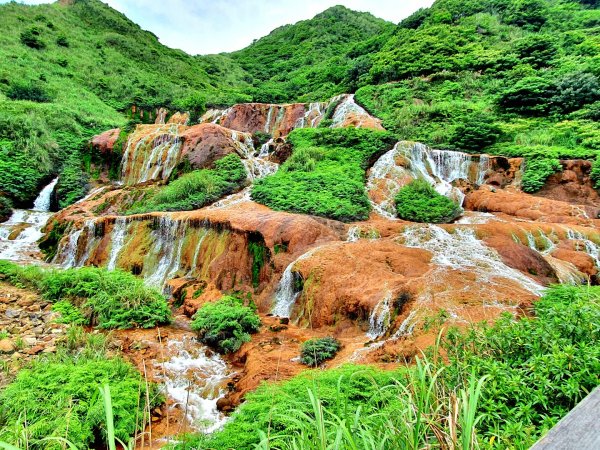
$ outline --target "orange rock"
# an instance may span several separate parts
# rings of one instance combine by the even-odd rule
[[[215,161],[231,153],[236,153],[240,144],[233,139],[232,131],[216,124],[208,123],[204,123],[189,128],[180,135],[183,140],[180,158],[187,158],[191,164],[192,168],[197,169],[212,167]]]
[[[103,154],[111,153],[114,149],[114,145],[119,137],[120,133],[119,127],[114,129],[108,130],[92,138],[91,143],[92,147],[97,151]]]
[[[600,207],[600,196],[593,186],[593,183],[590,176],[592,167],[592,162],[585,160],[565,160],[560,162],[564,170],[551,175],[547,180],[544,186],[537,192],[533,195],[550,199],[562,201],[570,203],[596,207]]]

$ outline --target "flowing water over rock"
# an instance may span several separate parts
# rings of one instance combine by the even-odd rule
[[[488,155],[482,155],[477,159],[471,155],[461,152],[431,149],[423,144],[405,141],[400,141],[389,151],[379,158],[370,170],[367,183],[367,188],[373,207],[377,213],[388,218],[394,218],[395,214],[394,197],[403,186],[415,179],[422,179],[435,187],[436,191],[455,200],[458,204],[462,205],[465,195],[457,188],[451,184],[458,180],[465,180],[477,185],[482,184],[489,167],[489,159]]]
[[[193,430],[209,433],[221,428],[227,419],[217,408],[217,401],[225,394],[226,383],[231,375],[225,361],[217,354],[188,337],[182,340],[173,340],[168,342],[167,351],[169,355],[167,361],[155,363],[161,380],[164,384],[167,396],[174,402],[174,406],[183,411]]]
[[[37,242],[43,235],[42,230],[53,213],[49,212],[52,193],[59,179],[56,178],[42,190],[36,199],[32,210],[24,210],[16,209],[8,220],[0,225],[0,259],[4,259],[21,262],[39,262],[39,249]]]
[[[179,162],[182,140],[179,136],[179,124],[166,124],[166,125],[138,127],[130,136],[121,162],[122,180],[127,184],[136,184],[151,180],[167,180]]]
[[[391,316],[391,305],[392,293],[388,292],[382,300],[376,305],[371,314],[369,320],[370,327],[367,333],[367,337],[374,340],[384,335],[390,326]]]
[[[271,312],[275,316],[286,318],[290,317],[295,303],[302,290],[297,288],[299,277],[293,270],[297,263],[310,257],[320,248],[316,247],[305,253],[288,265],[283,273],[275,294],[275,300],[273,308]]]
[[[472,229],[464,227],[456,227],[451,233],[436,225],[412,226],[406,228],[401,239],[404,246],[424,249],[432,252],[432,262],[443,269],[447,268],[459,270],[465,269],[474,274],[482,289],[488,286],[498,285],[504,279],[510,281],[522,289],[538,296],[543,293],[544,288],[536,282],[519,271],[508,266],[503,262],[498,254],[478,239]]]

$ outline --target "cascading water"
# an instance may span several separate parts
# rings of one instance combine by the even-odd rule
[[[278,170],[279,165],[267,160],[268,154],[268,146],[266,150],[266,154],[263,154],[263,147],[258,153],[255,149],[251,135],[247,133],[240,133],[235,131],[231,131],[231,136],[237,152],[242,159],[243,164],[250,180],[261,178],[274,173]]]
[[[600,269],[600,246],[591,240],[581,232],[570,229],[567,229],[567,238],[576,242],[575,246],[578,251],[584,251],[593,259],[595,263],[597,268]]]
[[[159,377],[164,383],[166,393],[175,403],[175,407],[179,408],[186,413],[187,419],[194,430],[209,433],[221,428],[227,419],[217,408],[217,402],[225,393],[226,383],[230,376],[229,370],[226,363],[219,355],[209,352],[207,348],[188,338],[181,340],[172,340],[168,342],[167,351],[171,356],[167,361],[154,363],[158,370]]]
[[[153,270],[145,279],[147,284],[154,287],[161,288],[165,285],[166,281],[176,274],[180,267],[181,259],[181,253],[183,246],[187,227],[187,223],[183,221],[176,221],[167,216],[161,216],[157,221],[157,228],[152,232],[153,240],[153,246],[149,253],[150,258],[158,257],[158,264]]]
[[[0,225],[0,259],[3,259],[22,262],[34,262],[39,261],[39,249],[36,242],[43,236],[42,229],[46,224],[52,215],[50,211],[51,197],[59,178],[55,178],[51,183],[44,187],[34,202],[32,210],[24,210],[16,209],[8,220]]]
[[[293,307],[302,290],[296,290],[297,276],[293,271],[294,268],[297,263],[310,257],[317,251],[319,247],[315,247],[302,255],[287,266],[283,273],[275,294],[275,302],[271,312],[275,316],[285,318],[289,318],[291,315]]]
[[[371,202],[375,211],[384,217],[393,218],[395,214],[394,197],[403,186],[415,179],[421,179],[434,186],[437,192],[451,198],[461,205],[464,199],[464,194],[457,188],[453,186],[452,182],[462,179],[478,184],[483,183],[485,175],[489,169],[489,157],[482,154],[476,163],[472,156],[461,152],[438,150],[434,150],[420,143],[400,141],[389,151],[379,158],[370,170],[367,185]]]
[[[343,127],[348,117],[351,116],[358,118],[360,120],[354,125],[358,128],[364,125],[364,124],[361,118],[371,118],[367,111],[355,102],[353,94],[343,94],[343,95],[335,97],[329,102],[332,103],[339,102],[333,114],[331,128],[338,128]]]
[[[585,282],[586,276],[578,270],[576,266],[570,262],[554,258],[551,254],[556,249],[556,245],[554,241],[558,239],[555,235],[548,236],[542,230],[538,230],[538,240],[532,232],[525,232],[528,246],[533,250],[539,253],[553,269],[561,284],[581,284]]]
[[[117,260],[122,249],[125,243],[125,239],[127,234],[127,219],[124,217],[118,217],[115,222],[112,232],[112,236],[111,247],[109,258],[107,265],[107,270],[114,270],[116,267]]]
[[[384,335],[390,326],[391,316],[391,305],[392,293],[388,292],[380,302],[376,306],[371,313],[369,320],[370,327],[367,333],[367,337],[374,340]]]
[[[483,244],[476,236],[472,228],[458,227],[451,233],[436,225],[412,226],[405,229],[401,239],[404,246],[425,249],[432,253],[432,262],[439,266],[458,270],[465,269],[474,274],[481,285],[497,285],[499,279],[503,278],[512,281],[524,290],[539,296],[543,293],[544,288],[533,280],[519,271],[504,264],[497,252]]]
[[[122,180],[127,184],[136,184],[151,180],[167,180],[179,162],[182,139],[178,136],[179,124],[168,124],[152,127],[149,132],[149,127],[140,127],[129,137],[125,151],[123,155],[121,164]]]

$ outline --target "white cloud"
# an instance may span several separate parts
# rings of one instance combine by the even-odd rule
[[[171,47],[182,49],[191,54],[204,54],[237,50],[242,48],[280,26],[311,18],[329,7],[339,4],[358,11],[367,11],[378,17],[397,23],[421,7],[429,7],[434,0],[231,0],[227,1],[207,0],[104,0],[109,5],[125,14],[132,20],[159,37],[162,43]],[[42,0],[25,0],[24,3],[30,4],[49,3]]]

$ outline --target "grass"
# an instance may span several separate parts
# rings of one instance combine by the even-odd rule
[[[171,313],[166,299],[160,292],[144,285],[143,281],[128,273],[119,270],[113,271],[92,267],[62,270],[42,269],[36,266],[21,266],[5,261],[0,261],[0,274],[4,275],[9,282],[17,286],[34,289],[54,304],[54,309],[62,313],[64,321],[84,324],[105,329],[120,329],[137,327],[150,328],[160,324],[168,324],[171,319]]]
[[[449,223],[461,215],[462,209],[452,200],[440,194],[428,182],[421,180],[415,180],[400,189],[395,198],[395,204],[398,218],[415,222],[430,223]]]

